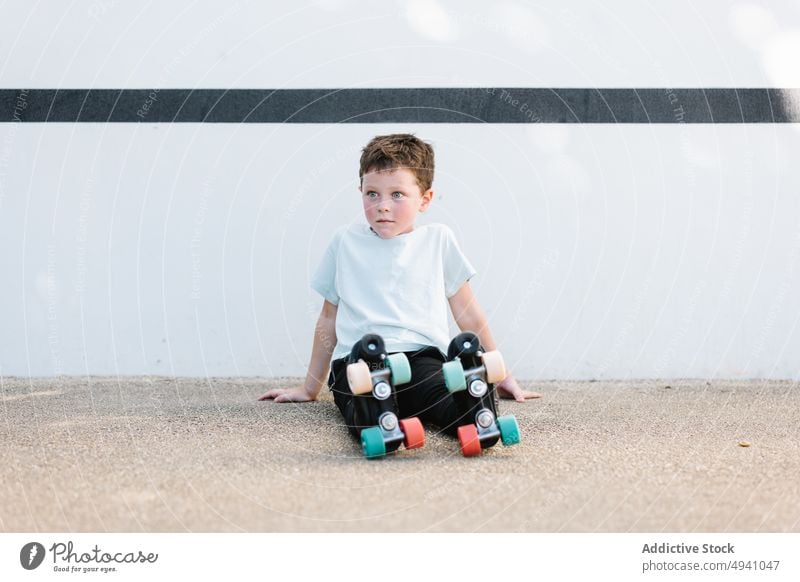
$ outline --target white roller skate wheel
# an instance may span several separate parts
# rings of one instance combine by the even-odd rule
[[[390,412],[386,412],[381,416],[379,420],[379,424],[385,431],[390,432],[394,431],[398,425],[398,420],[395,414]]]
[[[489,410],[485,409],[478,413],[476,421],[480,427],[485,429],[490,427],[494,422],[494,415]]]
[[[348,384],[353,394],[365,394],[372,391],[372,379],[368,365],[362,359],[359,362],[348,365],[346,371]]]
[[[378,399],[383,400],[387,399],[391,394],[391,386],[387,382],[381,381],[376,383],[373,389],[374,396]]]
[[[468,390],[471,395],[477,398],[482,397],[488,391],[488,386],[483,380],[477,379],[470,382]]]
[[[487,381],[492,384],[502,381],[507,375],[506,370],[502,356],[499,351],[495,350],[493,351],[485,352],[482,357],[483,364],[486,371]]]

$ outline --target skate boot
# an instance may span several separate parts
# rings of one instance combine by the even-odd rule
[[[411,379],[411,371],[409,361],[404,353],[387,355],[383,339],[377,334],[367,334],[352,347],[346,372],[349,386],[354,396],[355,416],[356,425],[368,427],[362,429],[360,435],[363,455],[368,458],[380,457],[397,450],[402,443],[407,449],[419,448],[423,446],[425,441],[424,430],[420,421],[415,417],[399,420],[395,389],[397,385],[408,383]]]
[[[455,337],[448,346],[447,362],[443,366],[443,374],[446,387],[456,401],[462,412],[464,420],[469,423],[457,428],[457,434],[463,456],[479,455],[483,449],[494,446],[501,439],[504,446],[508,446],[520,443],[520,431],[515,417],[511,415],[497,417],[498,399],[494,384],[504,379],[506,372],[502,356],[498,351],[484,352],[480,345],[479,339],[473,332],[464,332]]]

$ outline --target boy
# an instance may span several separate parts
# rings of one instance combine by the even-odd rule
[[[448,306],[460,330],[474,330],[486,351],[497,349],[485,316],[476,300],[468,281],[476,273],[461,251],[451,230],[447,226],[434,224],[418,227],[414,225],[418,214],[427,210],[433,198],[434,153],[432,146],[409,134],[394,134],[374,137],[363,149],[360,164],[360,190],[367,224],[342,227],[335,234],[312,280],[312,287],[323,296],[324,302],[315,330],[311,358],[304,386],[266,391],[258,400],[273,399],[277,402],[298,402],[316,400],[331,364],[328,384],[351,432],[357,435],[362,427],[355,422],[353,399],[345,375],[349,350],[365,334],[374,333],[383,337],[388,352],[405,352],[411,364],[412,382],[397,389],[397,401],[400,417],[416,416],[438,425],[448,434],[454,435],[462,416],[445,386],[441,371],[448,342]],[[521,389],[511,373],[495,386],[500,396],[523,402],[528,398],[538,398],[541,394]]]

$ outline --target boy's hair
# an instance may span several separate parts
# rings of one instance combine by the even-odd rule
[[[432,146],[411,134],[389,134],[391,135],[376,136],[363,148],[360,163],[359,177],[361,181],[367,172],[386,170],[398,168],[405,168],[414,173],[418,184],[423,192],[431,188],[434,174],[434,152]]]

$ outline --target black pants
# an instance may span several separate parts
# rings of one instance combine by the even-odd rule
[[[399,419],[417,416],[424,422],[436,425],[445,433],[455,436],[458,426],[470,422],[467,398],[462,398],[463,394],[453,397],[446,388],[442,372],[442,365],[445,359],[442,353],[435,347],[427,347],[415,352],[406,352],[412,372],[411,382],[396,387],[398,414]],[[346,377],[346,367],[349,362],[347,357],[332,361],[328,384],[333,393],[335,403],[344,417],[346,425],[353,435],[358,436],[365,426],[357,425],[355,417],[354,396],[350,390]]]

